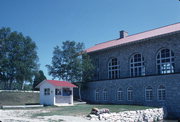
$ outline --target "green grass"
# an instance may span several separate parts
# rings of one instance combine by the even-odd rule
[[[38,104],[39,102],[39,93],[35,93],[23,92],[0,92],[0,106],[5,105],[18,105],[33,104]]]
[[[94,107],[99,108],[107,108],[111,111],[109,112],[118,112],[132,110],[142,110],[150,108],[150,107],[141,106],[129,105],[99,105],[87,104],[84,104],[80,105],[70,106],[54,107],[45,107],[43,108],[47,110],[50,112],[44,113],[39,113],[33,114],[33,117],[42,116],[48,116],[57,115],[78,116],[87,115],[92,111],[90,110]]]
[[[54,106],[49,106],[41,108],[33,108],[35,111],[35,109],[39,109],[43,111],[46,111],[46,113],[42,113],[42,112],[32,114],[32,117],[44,116],[61,115],[78,116],[87,115],[92,111],[90,110],[94,107],[101,109],[99,108],[107,108],[111,111],[109,112],[118,112],[132,110],[141,110],[150,108],[150,107],[131,105],[104,105],[86,104],[81,104],[83,105],[66,106],[62,106],[58,107]],[[31,104],[35,104],[39,103],[39,93],[18,92],[17,92],[0,92],[0,106],[5,105],[20,105]],[[27,108],[31,110],[33,109],[31,108]]]

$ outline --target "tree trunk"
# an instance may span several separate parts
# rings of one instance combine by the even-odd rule
[[[7,81],[4,81],[4,90],[7,90]]]
[[[21,90],[24,90],[24,81],[22,81]]]
[[[12,90],[12,82],[14,81],[10,81],[9,86],[9,88],[7,89]]]
[[[79,99],[82,100],[81,97],[81,85],[79,85]]]

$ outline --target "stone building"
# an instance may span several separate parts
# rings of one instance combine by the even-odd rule
[[[168,112],[168,117],[180,118],[180,23],[170,25],[166,26],[136,34],[132,35],[128,35],[128,33],[124,31],[120,31],[120,38],[102,43],[96,45],[86,50],[86,51],[90,56],[95,66],[95,70],[93,79],[91,82],[87,82],[87,87],[83,90],[82,94],[82,98],[87,101],[92,103],[115,104],[123,104],[144,105],[149,106],[164,107]]]

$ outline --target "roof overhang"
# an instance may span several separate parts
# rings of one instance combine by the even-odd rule
[[[109,41],[102,43],[96,45],[87,49],[86,50],[87,53],[93,53],[95,52],[104,50],[117,47],[118,46],[129,44],[131,43],[138,42],[154,38],[159,37],[160,37],[171,34],[175,33],[179,33],[180,31],[180,23],[175,23],[177,24],[174,24],[166,26],[151,30],[136,34],[125,37],[126,38],[117,39],[110,41]]]
[[[77,86],[69,82],[65,81],[49,80],[43,80],[42,82],[38,84],[35,88],[40,88],[41,85],[45,83],[45,82],[54,86],[68,87],[75,87],[76,89]]]

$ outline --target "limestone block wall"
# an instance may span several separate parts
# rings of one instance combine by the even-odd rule
[[[103,80],[108,79],[108,63],[111,58],[117,58],[119,62],[120,66],[120,78],[123,78],[130,77],[130,59],[133,54],[139,53],[144,57],[145,73],[147,75],[152,75],[157,74],[156,62],[156,58],[157,54],[160,49],[165,48],[169,49],[173,51],[175,55],[175,72],[180,72],[180,33],[176,33],[174,34],[170,34],[157,37],[150,38],[148,39],[142,40],[135,42],[126,44],[112,48],[90,53],[89,54],[94,63],[96,68],[95,75],[93,78],[93,80]]]
[[[82,89],[81,94],[82,92],[82,98],[90,103],[111,104],[126,104],[152,106],[159,107],[163,107],[167,110],[168,117],[179,118],[180,118],[180,89],[179,91],[180,85],[180,74],[168,74],[168,75],[148,76],[144,77],[130,78],[111,80],[105,80],[101,81],[89,82],[86,85],[85,89]],[[158,87],[162,84],[165,88],[165,100],[159,100],[158,97]],[[145,96],[146,92],[145,93],[145,88],[149,86],[153,87],[152,88],[152,100],[148,101]],[[133,91],[133,98],[130,102],[127,98],[127,89],[128,87],[132,87]],[[118,100],[117,97],[117,92],[119,88],[121,88],[123,92],[123,100]],[[99,89],[100,93],[99,94],[100,97],[99,100],[96,100],[96,96],[95,94],[96,89]],[[103,91],[106,87],[107,91],[107,100],[104,100]]]

